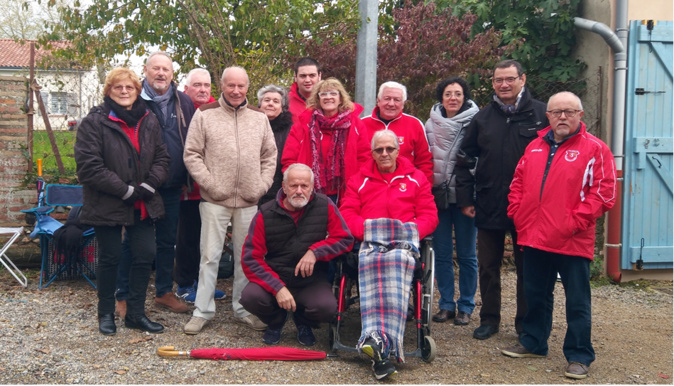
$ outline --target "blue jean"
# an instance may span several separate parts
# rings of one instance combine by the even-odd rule
[[[155,224],[156,241],[155,278],[156,296],[160,297],[173,290],[173,271],[175,256],[175,252],[176,238],[179,214],[181,189],[158,189],[158,193],[161,195],[166,213],[164,218],[156,221]],[[116,296],[117,300],[127,300],[129,288],[129,273],[131,266],[131,252],[126,231],[122,248],[122,256],[120,260],[117,281],[117,291]]]
[[[590,274],[590,260],[583,257],[564,255],[540,250],[535,248],[524,247],[524,265],[523,269],[524,290],[527,306],[527,312],[524,317],[522,325],[523,330],[520,339],[520,344],[534,354],[548,355],[548,339],[551,332],[553,315],[554,301],[553,293],[559,272],[565,293],[567,329],[563,346],[563,351],[567,361],[581,363],[588,366],[595,360],[595,354],[591,341],[591,290],[589,282]]]
[[[455,311],[458,307],[458,311],[472,314],[475,307],[474,299],[477,288],[477,276],[478,272],[476,250],[476,242],[477,230],[474,225],[474,219],[461,214],[461,208],[452,203],[448,209],[438,211],[439,223],[433,235],[433,244],[435,252],[435,274],[440,294],[439,307],[442,310]],[[457,301],[454,300],[455,289],[454,278],[452,229],[454,229],[456,244],[457,259],[459,267],[459,296]]]

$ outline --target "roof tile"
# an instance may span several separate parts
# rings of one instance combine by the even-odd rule
[[[30,42],[35,42],[35,40],[28,40],[16,41],[12,39],[0,39],[0,67],[29,67],[30,57]],[[35,50],[36,54],[35,60],[37,64],[41,58],[49,55],[50,51],[43,48],[40,48]],[[70,42],[64,41],[53,41],[48,43],[57,48],[63,48],[68,46]]]

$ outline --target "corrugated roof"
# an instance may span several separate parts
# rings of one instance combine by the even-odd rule
[[[30,42],[36,42],[33,40],[26,40],[18,42],[12,39],[0,39],[0,67],[29,67],[30,59]],[[42,48],[36,49],[35,62],[39,63],[40,58],[48,55],[49,51]],[[49,43],[56,48],[64,48],[68,46],[70,42],[64,41],[54,41]]]

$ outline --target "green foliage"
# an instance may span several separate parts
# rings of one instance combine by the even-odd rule
[[[499,46],[501,35],[492,29],[470,36],[470,31],[476,19],[474,15],[453,16],[450,9],[436,10],[434,3],[411,5],[400,8],[392,8],[390,16],[387,9],[388,3],[383,3],[382,19],[379,24],[377,85],[389,80],[401,81],[408,89],[407,112],[421,118],[428,117],[430,109],[436,101],[434,89],[439,80],[456,75],[472,80],[486,78],[501,56],[513,49],[515,45]],[[353,92],[355,79],[356,35],[357,31],[341,23],[331,30],[319,35],[320,39],[312,38],[305,39],[307,53],[318,60],[324,68],[324,76],[334,76],[341,80],[349,91]]]
[[[108,64],[117,54],[146,56],[154,46],[170,53],[176,63],[181,65],[180,71],[184,73],[196,67],[205,67],[211,72],[213,79],[219,79],[224,68],[235,64],[247,68],[251,79],[251,92],[261,85],[289,78],[290,71],[285,61],[279,60],[287,55],[296,57],[304,53],[299,39],[325,29],[338,20],[354,24],[357,19],[357,0],[326,1],[308,0],[265,0],[257,1],[235,0],[177,0],[173,1],[133,0],[92,0],[86,8],[77,1],[75,7],[61,7],[62,26],[56,27],[51,35],[43,38],[72,40],[75,49],[61,52],[63,56],[76,60],[96,61],[100,64]]]
[[[502,32],[502,44],[511,44],[517,42],[523,42],[508,57],[519,61],[524,66],[527,73],[535,75],[544,81],[537,83],[526,83],[540,99],[544,89],[550,88],[545,82],[554,82],[563,83],[577,79],[585,67],[584,63],[571,57],[576,44],[575,31],[573,19],[577,14],[581,0],[520,0],[516,1],[506,0],[439,0],[438,7],[451,7],[456,15],[471,13],[478,16],[471,33],[476,34],[492,28]]]
[[[603,260],[602,256],[599,255],[595,255],[593,260],[590,265],[590,280],[594,280],[598,279],[606,275],[604,275]]]

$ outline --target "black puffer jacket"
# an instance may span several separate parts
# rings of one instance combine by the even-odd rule
[[[521,98],[518,111],[508,117],[501,109],[497,102],[493,101],[478,112],[468,126],[461,146],[456,169],[456,178],[457,206],[464,207],[474,205],[476,213],[475,224],[477,228],[497,230],[514,230],[514,224],[507,216],[507,212],[509,187],[519,160],[522,156],[527,145],[536,138],[536,133],[549,125],[546,115],[546,104],[532,98],[526,87]],[[474,177],[470,170],[474,163],[477,158],[477,167]]]
[[[289,111],[285,111],[270,122],[271,127],[273,132],[277,149],[277,163],[274,178],[272,185],[265,195],[260,199],[258,205],[261,205],[269,201],[275,200],[277,192],[282,186],[283,175],[281,162],[284,146],[292,125],[292,115]]]
[[[134,207],[123,202],[122,198],[127,192],[129,184],[146,182],[155,188],[160,186],[168,177],[169,156],[161,137],[159,122],[149,110],[139,123],[139,134],[140,156],[127,134],[123,130],[119,122],[109,118],[110,109],[104,104],[93,108],[81,123],[74,148],[78,178],[83,187],[83,204],[80,221],[84,224],[102,226],[133,225],[133,215]],[[160,197],[157,193],[146,205],[150,218],[155,219],[164,217],[164,208]]]

